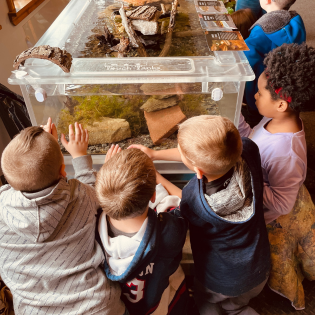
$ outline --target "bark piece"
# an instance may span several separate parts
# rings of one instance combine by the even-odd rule
[[[151,21],[137,20],[132,20],[131,23],[134,29],[141,32],[144,35],[154,35],[158,33],[158,22]]]
[[[124,37],[123,36],[120,40],[120,43],[115,46],[114,46],[109,49],[112,51],[117,51],[118,53],[118,57],[124,57],[124,53],[129,51],[129,39]]]
[[[137,48],[138,52],[141,57],[148,57],[147,53],[144,47],[139,38],[135,32],[131,24],[130,20],[127,19],[126,13],[123,6],[122,6],[119,11],[120,15],[122,19],[122,23],[129,37],[130,45],[133,47]]]
[[[65,50],[62,50],[58,47],[51,47],[48,45],[43,45],[41,46],[35,47],[28,49],[24,51],[19,55],[16,58],[13,65],[14,69],[18,69],[20,64],[24,65],[25,61],[30,58],[36,58],[48,60],[59,66],[64,72],[69,72],[72,64],[72,55]]]
[[[171,14],[170,18],[169,27],[169,31],[174,29],[175,23],[175,17],[177,12],[178,0],[175,0],[172,4]]]
[[[89,145],[93,145],[107,143],[111,143],[120,141],[131,137],[131,132],[129,124],[125,119],[120,119],[104,117],[98,122],[94,122],[92,126],[86,126],[89,133]]]
[[[135,9],[131,11],[127,11],[126,14],[127,17],[131,19],[138,20],[144,20],[149,21],[154,17],[157,10],[157,8],[153,6],[149,6],[145,5],[146,6],[140,6]]]
[[[165,138],[167,138],[177,131],[179,123],[183,122],[186,118],[186,117],[181,110],[179,106],[174,106],[172,107],[153,112],[148,113],[145,111],[144,113],[147,123],[151,139],[155,145],[162,143]]]
[[[177,96],[167,98],[159,99],[152,97],[147,100],[141,107],[141,109],[145,110],[147,113],[156,111],[167,108],[177,105],[179,101],[177,97]]]

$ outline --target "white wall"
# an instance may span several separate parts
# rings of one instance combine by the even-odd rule
[[[20,54],[23,51],[29,48],[26,42],[23,26],[40,11],[42,17],[44,15],[44,23],[41,23],[40,28],[41,29],[35,30],[35,33],[43,34],[63,9],[70,0],[46,0],[19,24],[15,27],[10,21],[8,15],[8,8],[6,0],[0,0],[0,25],[2,25],[2,29],[0,31],[0,82],[13,91],[21,95],[21,91],[19,86],[8,85],[7,80],[13,69],[13,62],[16,56]],[[32,25],[36,28],[36,20]]]

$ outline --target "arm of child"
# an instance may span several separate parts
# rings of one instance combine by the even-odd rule
[[[142,145],[132,145],[128,147],[128,149],[132,148],[139,149],[143,152],[147,154],[154,162],[154,160],[158,160],[177,161],[182,162],[182,160],[179,152],[177,148],[165,150],[161,150],[157,151],[150,149]]]
[[[181,200],[182,196],[182,190],[169,181],[160,174],[157,171],[156,174],[156,180],[157,184],[162,184],[164,188],[168,191],[169,195],[173,195],[179,197]]]
[[[246,122],[243,115],[241,113],[240,115],[240,119],[238,129],[239,132],[241,137],[248,137],[250,134],[252,130],[248,123],[246,123]]]
[[[83,130],[82,125],[75,122],[75,133],[72,125],[69,125],[69,143],[66,139],[64,134],[61,135],[61,141],[66,150],[70,153],[73,159],[72,162],[75,172],[75,178],[81,182],[90,186],[94,187],[96,179],[96,171],[92,167],[92,160],[91,156],[87,155],[87,149],[88,145],[89,137],[87,129]]]
[[[305,172],[305,166],[298,158],[289,156],[288,158],[283,159],[283,158],[273,162],[266,170],[268,174],[268,179],[269,183],[264,183],[263,201],[264,205],[267,209],[264,214],[266,223],[267,224],[280,216],[288,213],[293,209],[299,189],[304,179],[303,175]]]

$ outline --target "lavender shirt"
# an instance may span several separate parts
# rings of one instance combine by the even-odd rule
[[[263,199],[266,225],[267,224],[282,215],[289,213],[294,206],[299,189],[305,180],[307,169],[307,160],[305,135],[303,123],[302,130],[296,133],[277,133],[273,134],[267,131],[264,127],[271,118],[264,117],[259,124],[252,129],[245,121],[243,115],[240,116],[239,131],[241,136],[249,138],[255,142],[259,148],[261,157],[262,170],[264,183],[264,194]]]

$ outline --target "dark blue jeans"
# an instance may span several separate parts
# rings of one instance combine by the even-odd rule
[[[258,0],[237,0],[236,5],[236,11],[242,9],[248,8],[251,9],[257,18],[258,19],[265,13],[264,9],[263,11],[260,5],[260,1]]]

